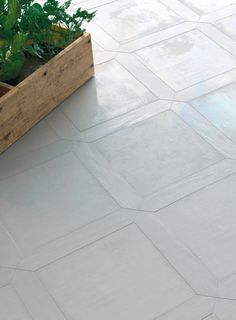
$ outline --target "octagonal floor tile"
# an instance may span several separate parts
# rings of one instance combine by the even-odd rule
[[[216,127],[224,133],[225,135],[236,143],[236,111],[235,107],[236,101],[236,85],[234,82],[233,84],[222,88],[207,95],[201,97],[191,102],[192,106],[198,111],[206,118]]]
[[[182,90],[192,86],[229,70],[236,66],[236,62],[235,58],[198,30],[194,30],[183,34],[138,51],[136,53],[143,63],[148,67],[169,86],[176,91]],[[202,53],[206,51],[206,55]],[[212,57],[216,57],[213,60]]]
[[[122,114],[158,99],[137,80],[123,67],[119,63],[114,60],[108,62],[101,64],[96,67],[96,77],[85,85],[62,104],[61,109],[74,124],[81,131]]]
[[[143,121],[135,122],[130,125],[102,138],[97,141],[86,146],[80,145],[75,149],[78,155],[89,167],[112,195],[121,203],[135,209],[141,204],[143,210],[149,210],[145,207],[144,200],[148,202],[149,197],[160,197],[159,192],[171,185],[187,177],[223,160],[223,156],[197,134],[181,119],[172,111],[167,110]]]
[[[187,197],[164,209],[159,211],[158,220],[188,248],[205,266],[206,270],[208,270],[217,278],[220,283],[219,287],[222,290],[217,292],[220,297],[235,298],[236,292],[232,290],[232,279],[228,281],[228,286],[223,286],[226,278],[233,276],[236,272],[236,259],[235,248],[236,236],[235,232],[236,224],[235,210],[236,204],[235,194],[236,182],[236,175],[234,174]]]
[[[163,5],[161,2],[152,0],[122,0],[113,2],[104,6],[102,10],[98,10],[95,22],[101,27],[117,41],[122,42],[130,40],[138,37],[142,37],[151,33],[157,32],[169,27],[173,26],[183,21],[183,20],[172,11]]]
[[[194,11],[198,14],[201,15],[211,13],[218,10],[222,9],[231,5],[235,4],[236,2],[235,0],[223,0],[225,1],[219,0],[182,0],[183,3]]]
[[[180,304],[193,297],[194,293],[171,267],[163,257],[140,231],[136,226],[131,225],[87,247],[45,267],[39,271],[39,275],[43,283],[48,289],[51,294],[66,316],[72,320],[83,319],[89,320],[95,319],[99,320],[112,319],[116,320],[120,319],[125,320],[135,319],[146,320],[153,319]]]
[[[58,157],[56,157],[27,170],[1,181],[0,188],[0,203],[1,207],[0,220],[2,224],[17,244],[24,256],[32,255],[35,249],[41,247],[49,242],[67,234],[117,209],[117,205],[106,192],[81,163],[71,151]]]
[[[221,157],[212,147],[207,144],[186,125],[171,111],[167,111],[138,125],[114,134],[95,143],[96,149],[105,157],[107,161],[111,161],[113,168],[118,171],[141,196],[147,196],[170,184],[219,160]]]

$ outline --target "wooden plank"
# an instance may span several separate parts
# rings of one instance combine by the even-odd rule
[[[18,139],[56,107],[65,99],[94,75],[94,71],[92,50],[91,39],[89,34],[85,32],[84,36],[76,40],[47,63],[36,71],[14,88],[9,88],[10,91],[0,98],[0,153],[2,152]]]

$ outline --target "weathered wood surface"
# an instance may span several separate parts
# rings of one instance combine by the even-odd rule
[[[56,107],[64,100],[94,75],[94,70],[92,48],[90,34],[85,33],[84,36],[76,40],[48,62],[15,87],[0,83],[0,153],[5,150]]]

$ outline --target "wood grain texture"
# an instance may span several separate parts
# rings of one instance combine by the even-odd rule
[[[0,83],[0,154],[55,108],[64,100],[80,87],[94,75],[94,69],[91,39],[90,34],[86,33],[72,43],[47,63],[32,74],[15,87]]]

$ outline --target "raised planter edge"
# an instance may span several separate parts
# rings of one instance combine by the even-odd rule
[[[48,62],[37,70],[24,80],[14,87],[0,82],[0,154],[4,151],[47,115],[76,90],[80,87],[92,77],[94,76],[94,67],[91,38],[90,33],[85,33],[82,37],[78,38],[59,53]]]

